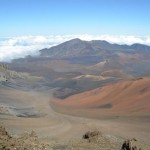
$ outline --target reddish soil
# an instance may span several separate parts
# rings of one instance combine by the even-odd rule
[[[150,114],[150,78],[138,78],[140,79],[132,80],[124,81],[124,80],[117,82],[119,83],[114,83],[106,86],[102,88],[100,88],[90,91],[75,95],[69,97],[64,100],[57,100],[51,101],[54,106],[60,106],[66,108],[66,113],[68,109],[69,110],[77,109],[82,110],[80,109],[84,109],[84,112],[88,112],[93,113],[96,115],[100,114],[104,115],[119,116],[149,116]]]

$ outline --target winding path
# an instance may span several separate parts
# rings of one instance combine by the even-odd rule
[[[119,137],[130,138],[135,137],[149,142],[150,134],[149,135],[150,127],[150,122],[148,121],[143,123],[135,120],[129,121],[131,120],[122,120],[124,119],[116,120],[100,120],[83,118],[79,117],[75,117],[58,113],[54,111],[49,104],[49,99],[52,98],[51,92],[46,93],[31,91],[22,91],[16,90],[6,89],[4,90],[0,90],[0,103],[2,99],[8,105],[15,105],[27,107],[32,107],[38,112],[36,117],[33,118],[29,117],[16,117],[16,116],[0,114],[0,120],[9,131],[13,134],[20,134],[25,132],[29,132],[33,130],[37,133],[39,137],[46,141],[55,140],[66,140],[74,138],[81,138],[86,131],[98,129],[105,134],[114,137]]]

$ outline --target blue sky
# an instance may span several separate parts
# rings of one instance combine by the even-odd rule
[[[123,35],[146,36],[150,35],[150,0],[0,0],[0,36],[3,37],[24,36],[31,35],[37,36],[38,35],[56,35],[79,34],[85,34],[100,35],[104,34],[115,35]]]
[[[10,61],[16,58],[25,57],[28,55],[37,55],[40,49],[47,48],[56,45],[74,38],[78,38],[89,41],[92,40],[105,40],[112,43],[125,44],[141,43],[142,44],[150,45],[150,0],[0,0],[0,61]]]

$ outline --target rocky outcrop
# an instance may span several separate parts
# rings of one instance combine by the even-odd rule
[[[101,136],[101,132],[99,131],[90,131],[86,132],[83,136],[83,139],[89,139],[95,137]]]
[[[142,150],[142,149],[138,143],[138,141],[134,138],[132,139],[128,139],[125,141],[124,142],[122,146],[121,150]]]
[[[2,64],[0,64],[0,82],[3,81],[7,81],[10,77],[10,73],[8,69],[8,65]]]
[[[47,144],[42,143],[39,141],[37,136],[35,132],[33,131],[30,133],[26,133],[21,136],[17,138],[18,137],[13,137],[8,133],[4,127],[0,126],[0,150],[43,150],[50,149],[50,146]]]
[[[6,69],[7,70],[8,69],[8,65],[4,64],[0,64],[0,67]]]
[[[31,76],[27,73],[21,72],[17,72],[9,69],[8,65],[4,64],[1,64],[0,62],[0,84],[3,83],[10,81],[8,82],[14,82],[18,79],[28,79],[26,80],[30,79],[28,80],[32,79],[31,80],[34,78],[35,79],[39,79],[40,81],[40,78],[33,76]]]
[[[82,139],[75,139],[68,142],[65,148],[65,150],[119,150],[119,147],[115,147],[114,144],[111,143],[110,140],[99,131],[97,130],[92,130],[94,131],[89,131],[85,133],[82,137]]]

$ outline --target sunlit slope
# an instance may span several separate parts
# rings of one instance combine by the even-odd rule
[[[58,101],[54,103],[56,103],[70,108],[76,108],[85,109],[93,111],[100,112],[103,114],[119,114],[140,114],[138,115],[146,114],[150,114],[150,78],[141,78],[134,80],[122,81],[102,87],[97,89],[72,96],[62,101]]]

